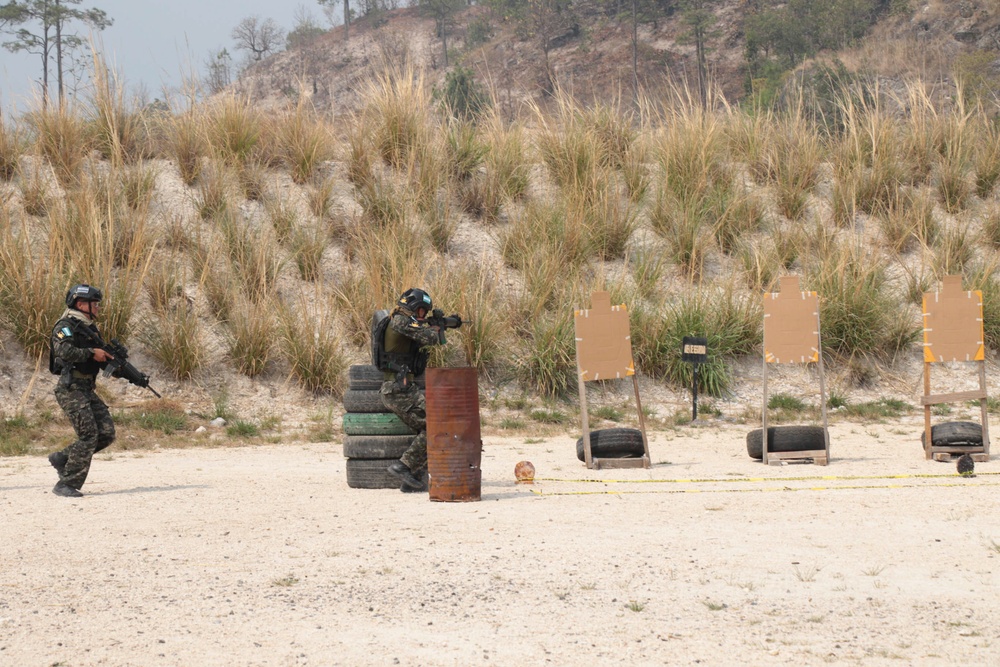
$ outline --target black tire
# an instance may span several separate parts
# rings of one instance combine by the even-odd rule
[[[791,452],[821,450],[825,450],[824,428],[816,426],[781,426],[768,428],[768,452]],[[755,459],[763,459],[762,429],[755,429],[747,434],[746,440],[748,456]]]
[[[932,444],[936,446],[945,446],[958,447],[962,446],[979,447],[983,444],[982,425],[974,422],[947,422],[932,426],[931,434]],[[925,445],[926,434],[921,432],[921,443]]]
[[[384,380],[384,374],[372,365],[353,365],[349,367],[349,386],[351,390],[379,390]]]
[[[386,468],[394,462],[390,459],[367,459],[353,458],[346,461],[346,475],[348,486],[352,488],[375,489],[399,489],[401,484],[399,479],[387,472]]]
[[[349,367],[349,389],[356,390],[376,390],[380,389],[385,379],[384,373],[372,365],[353,365]],[[426,379],[424,374],[415,378],[415,382],[419,387],[424,388]]]
[[[410,445],[414,436],[410,435],[392,435],[384,436],[362,435],[349,435],[344,438],[343,453],[346,458],[371,459],[399,459]]]
[[[644,456],[645,452],[641,430],[629,428],[610,428],[590,432],[591,455],[596,458],[636,458]],[[582,436],[576,443],[577,456],[580,461],[585,461],[584,443]]]
[[[343,417],[343,430],[346,435],[415,435],[413,431],[393,413],[345,413]]]
[[[377,390],[367,390],[349,389],[344,393],[343,400],[343,405],[346,412],[353,413],[387,413],[392,411],[385,406],[382,400],[382,394]]]

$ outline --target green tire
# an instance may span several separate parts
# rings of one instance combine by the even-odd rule
[[[416,433],[410,427],[400,420],[398,416],[393,413],[345,413],[343,417],[343,429],[345,434],[350,435],[411,435]]]

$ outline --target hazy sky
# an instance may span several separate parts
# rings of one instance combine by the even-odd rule
[[[296,7],[302,6],[312,13],[318,24],[329,27],[316,0],[291,1],[271,0],[84,0],[80,7],[103,9],[115,23],[100,34],[109,63],[122,74],[129,89],[135,89],[141,82],[151,98],[162,96],[163,85],[175,88],[180,85],[182,74],[193,68],[202,73],[208,53],[222,47],[228,48],[234,59],[241,58],[233,51],[232,29],[242,18],[253,15],[274,19],[285,31],[293,27]],[[13,54],[4,49],[0,51],[0,106],[8,108],[14,103],[23,108],[23,100],[39,87],[36,82],[41,80],[41,59],[38,55]],[[0,41],[10,41],[10,35],[0,35]]]

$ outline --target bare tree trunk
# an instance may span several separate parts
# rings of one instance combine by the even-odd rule
[[[632,0],[632,60],[634,101],[638,103],[639,95],[639,84],[637,70],[637,0]]]
[[[42,55],[43,74],[42,81],[42,101],[43,111],[47,110],[49,94],[49,54],[50,50],[49,29],[49,25],[43,26]]]
[[[447,36],[446,31],[443,27],[441,30],[441,35],[443,48],[444,68],[447,69],[448,67],[448,59],[447,40]]]
[[[62,23],[62,18],[60,15],[60,0],[55,0],[55,6],[56,10],[55,15],[56,41],[57,87],[59,109],[63,109],[64,95],[63,62],[61,33]]]
[[[698,82],[701,104],[703,109],[707,109],[707,81],[705,45],[705,38],[704,31],[698,27],[695,34],[696,44],[696,50],[698,73]]]
[[[349,40],[350,14],[350,7],[349,0],[344,0],[344,15],[345,37],[345,42]]]

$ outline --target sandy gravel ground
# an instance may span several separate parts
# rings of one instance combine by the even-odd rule
[[[954,464],[926,462],[918,445],[920,422],[914,417],[886,427],[839,423],[832,428],[833,464],[765,467],[745,456],[745,426],[723,425],[652,433],[653,469],[589,471],[575,459],[574,441],[567,435],[529,444],[521,438],[484,437],[482,502],[434,503],[418,495],[348,489],[339,443],[99,454],[82,500],[52,496],[54,474],[43,457],[0,459],[0,665],[436,665],[727,664],[1000,665],[1000,521],[997,517],[1000,476],[995,460],[978,465],[976,479],[956,478]],[[533,487],[514,484],[514,463],[531,459],[539,478]]]

